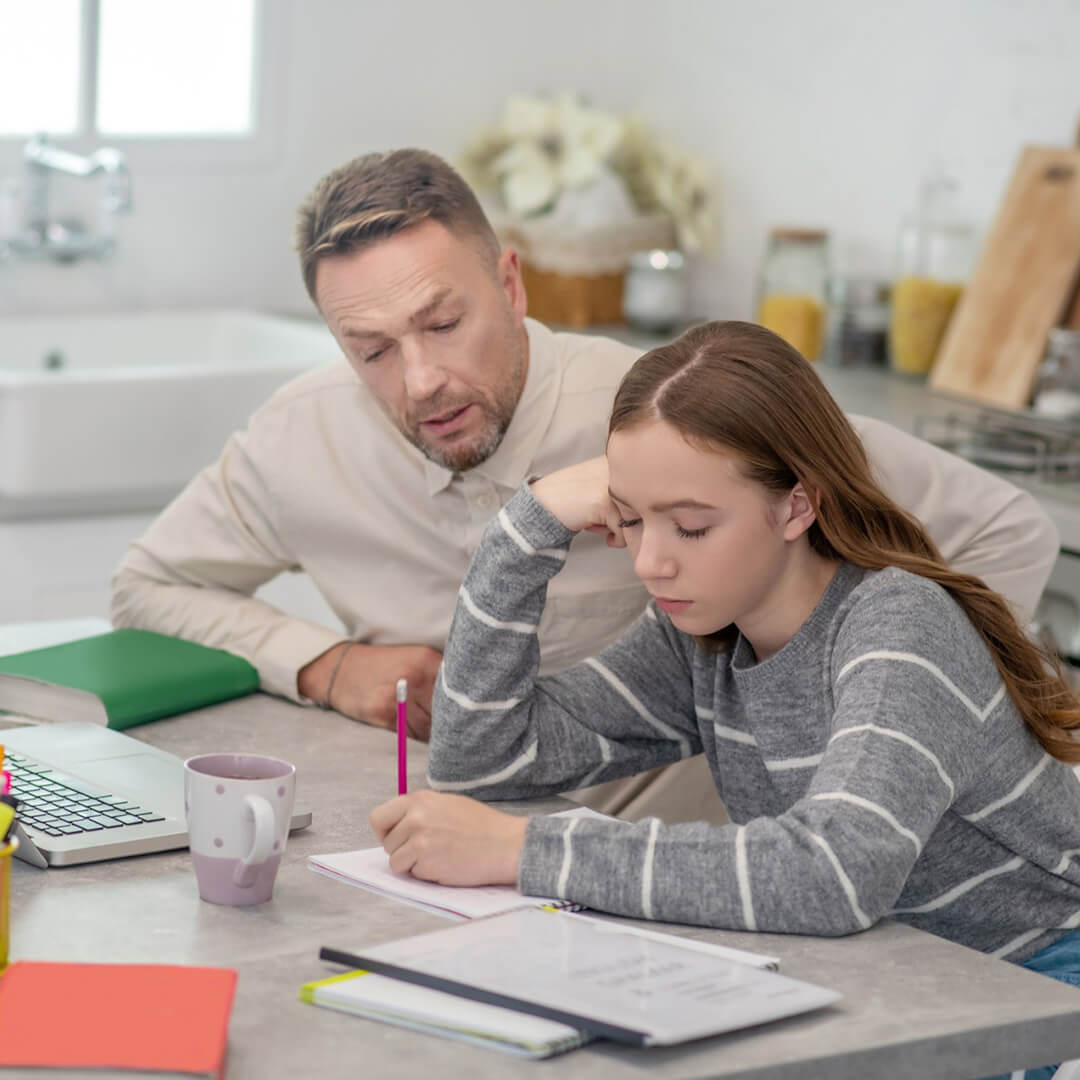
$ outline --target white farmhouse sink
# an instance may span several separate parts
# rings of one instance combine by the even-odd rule
[[[160,508],[202,468],[217,457],[225,441],[276,388],[303,371],[341,356],[336,344],[322,323],[239,311],[170,311],[92,316],[0,317],[0,520]]]

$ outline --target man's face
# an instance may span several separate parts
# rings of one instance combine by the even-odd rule
[[[494,267],[484,261],[478,244],[459,238],[435,221],[425,221],[357,252],[323,258],[317,268],[315,292],[320,311],[353,368],[400,431],[432,461],[455,472],[477,467],[497,449],[509,424],[523,388],[528,365],[527,340],[524,329],[525,299],[516,252],[505,250]]]

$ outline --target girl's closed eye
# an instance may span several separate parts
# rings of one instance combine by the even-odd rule
[[[703,538],[709,530],[708,526],[695,529],[687,529],[676,523],[676,529],[678,534],[681,538],[692,539]]]
[[[618,524],[620,528],[630,528],[640,524],[640,518],[634,518],[632,519],[619,520]]]

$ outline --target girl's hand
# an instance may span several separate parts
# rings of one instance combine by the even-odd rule
[[[506,814],[468,797],[425,791],[396,797],[376,808],[370,816],[370,823],[380,843],[388,854],[391,871],[447,885],[474,886],[493,884],[517,885],[518,867],[528,819]]]
[[[620,524],[621,516],[608,494],[608,469],[606,457],[601,456],[576,465],[562,469],[532,483],[532,491],[537,500],[567,528],[576,533],[583,530],[605,534],[608,547],[626,547]]]

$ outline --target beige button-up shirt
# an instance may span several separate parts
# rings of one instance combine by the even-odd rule
[[[258,668],[263,689],[298,701],[297,672],[342,638],[340,632],[280,611],[251,594],[282,571],[306,571],[354,640],[379,645],[421,644],[443,649],[461,582],[485,525],[525,480],[603,453],[612,396],[622,376],[640,353],[627,345],[595,336],[556,333],[528,319],[529,365],[525,388],[501,446],[484,464],[459,475],[430,462],[397,431],[344,360],[309,372],[283,387],[226,446],[218,462],[203,470],[131,547],[114,578],[113,621],[191,639],[241,654]],[[1024,617],[1030,615],[1056,555],[1058,537],[1033,498],[986,472],[880,422],[852,417],[886,491],[923,521],[947,558],[958,568],[979,575],[1009,598]],[[625,551],[608,549],[600,536],[584,532],[575,539],[566,566],[552,582],[539,635],[544,672],[569,666],[614,640],[643,608],[645,596]]]

